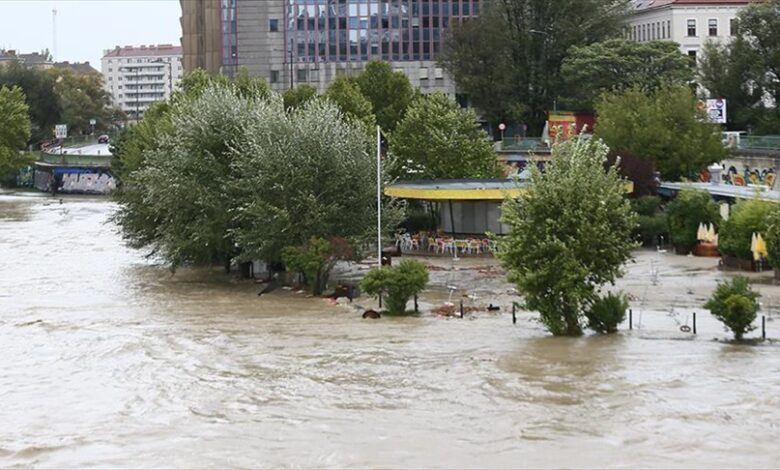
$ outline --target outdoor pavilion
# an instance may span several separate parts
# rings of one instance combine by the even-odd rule
[[[476,179],[400,182],[387,186],[384,191],[385,195],[401,199],[415,200],[438,204],[440,217],[438,221],[438,228],[453,235],[459,234],[483,236],[487,231],[499,235],[509,233],[509,227],[500,222],[501,206],[506,197],[516,198],[526,190],[527,180],[523,179],[500,178],[502,179]],[[626,182],[626,192],[630,194],[633,190],[633,183]]]

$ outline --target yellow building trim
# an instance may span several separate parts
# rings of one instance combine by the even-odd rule
[[[519,188],[493,189],[447,189],[396,187],[391,186],[384,189],[384,194],[388,196],[403,199],[425,200],[432,201],[457,200],[475,200],[502,201],[508,197],[515,198],[519,197],[527,189]],[[633,182],[628,181],[625,185],[625,192],[630,195],[633,192],[634,188]]]
[[[517,197],[525,190],[520,188],[500,189],[427,189],[417,188],[389,187],[385,189],[385,195],[398,198],[407,199],[438,201],[445,200],[487,200],[502,201],[508,197]]]

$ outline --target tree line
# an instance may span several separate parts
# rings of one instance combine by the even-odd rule
[[[536,136],[541,130],[548,111],[557,107],[574,111],[597,111],[598,98],[605,93],[618,93],[629,89],[648,93],[665,86],[690,87],[691,91],[727,99],[729,103],[729,129],[767,133],[780,132],[780,120],[777,107],[780,50],[780,0],[753,3],[741,10],[737,18],[738,30],[732,41],[723,44],[707,43],[698,67],[679,51],[679,45],[666,41],[634,42],[623,38],[631,6],[628,0],[492,0],[485,3],[479,17],[470,19],[451,29],[445,40],[441,64],[454,78],[460,91],[468,95],[472,103],[489,123],[526,123]]]

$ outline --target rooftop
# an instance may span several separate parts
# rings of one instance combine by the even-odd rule
[[[117,46],[113,49],[104,51],[104,58],[111,57],[133,57],[156,56],[182,56],[182,49],[180,46],[176,46],[169,44],[162,44],[158,45],[125,46],[123,47]]]
[[[665,7],[668,6],[739,6],[746,5],[757,0],[633,0],[633,6],[635,11],[639,11]]]

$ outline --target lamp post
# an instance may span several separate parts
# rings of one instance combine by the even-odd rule
[[[294,76],[293,53],[294,39],[291,35],[290,40],[289,54],[290,72],[290,89],[294,89]]]

